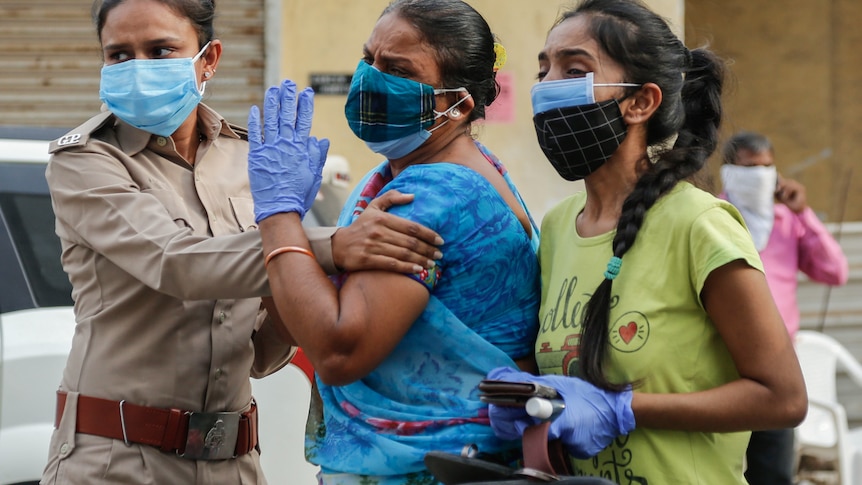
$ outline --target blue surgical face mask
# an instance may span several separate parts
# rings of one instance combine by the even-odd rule
[[[210,44],[209,41],[193,58],[143,59],[134,59],[110,65],[103,66],[101,73],[100,98],[110,111],[125,122],[144,131],[162,136],[170,136],[184,122],[201,100],[205,87],[205,82],[198,88],[197,77],[194,65]]]
[[[466,88],[444,89],[435,89],[429,85],[384,73],[364,61],[360,61],[353,76],[345,107],[345,113],[349,126],[356,136],[365,141],[369,149],[390,159],[396,159],[407,155],[423,144],[431,135],[433,131],[442,126],[445,122],[430,130],[435,120],[448,114],[470,96]],[[444,112],[434,111],[436,95],[449,92],[464,92],[468,94]]]
[[[590,72],[583,77],[540,82],[535,84],[531,90],[531,95],[534,115],[546,112],[555,108],[565,108],[586,105],[595,103],[594,87],[637,87],[641,84],[625,83],[593,83],[594,73]]]

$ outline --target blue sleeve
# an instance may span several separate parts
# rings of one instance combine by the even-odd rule
[[[409,276],[423,284],[430,291],[434,290],[444,273],[446,262],[450,260],[447,256],[455,244],[462,239],[459,228],[460,224],[457,215],[468,203],[459,187],[463,187],[471,177],[472,173],[464,173],[470,169],[462,168],[453,170],[447,163],[409,167],[391,181],[380,192],[379,196],[391,190],[415,195],[412,203],[392,207],[389,212],[429,228],[441,236],[445,242],[442,248],[443,258],[437,261],[433,268]]]
[[[480,175],[465,167],[450,164],[438,163],[410,167],[396,177],[381,191],[380,195],[389,190],[397,190],[401,192],[414,194],[414,200],[409,204],[391,207],[390,213],[421,224],[437,232],[445,241],[442,248],[443,258],[437,261],[434,268],[410,276],[424,284],[431,291],[435,288],[440,279],[444,277],[446,265],[458,259],[462,248],[468,238],[464,232],[479,228],[474,216],[478,205],[483,203],[480,199],[487,197],[487,191],[477,190],[477,185],[488,183]]]

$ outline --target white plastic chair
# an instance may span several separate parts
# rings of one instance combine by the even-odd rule
[[[802,330],[798,332],[796,339],[796,350],[806,383],[809,402],[809,409],[806,418],[795,430],[797,467],[801,456],[809,456],[828,462],[834,462],[838,477],[837,483],[843,485],[862,484],[862,427],[849,430],[845,409],[837,400],[836,383],[836,374],[839,369],[845,371],[854,382],[862,388],[862,366],[845,347],[832,337],[819,332]]]

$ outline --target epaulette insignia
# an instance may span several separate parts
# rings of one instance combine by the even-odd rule
[[[57,145],[61,147],[68,145],[76,144],[81,141],[82,135],[78,133],[70,134],[65,135],[57,140]]]
[[[75,146],[81,146],[86,144],[89,139],[91,134],[107,124],[109,120],[113,119],[111,113],[106,111],[99,114],[71,131],[65,135],[49,143],[49,153],[53,153],[59,150]]]

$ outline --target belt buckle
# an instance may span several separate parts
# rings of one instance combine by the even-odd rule
[[[189,424],[185,447],[181,457],[193,460],[222,460],[234,457],[238,433],[238,426],[240,418],[240,413],[222,412],[210,413],[189,412]]]

